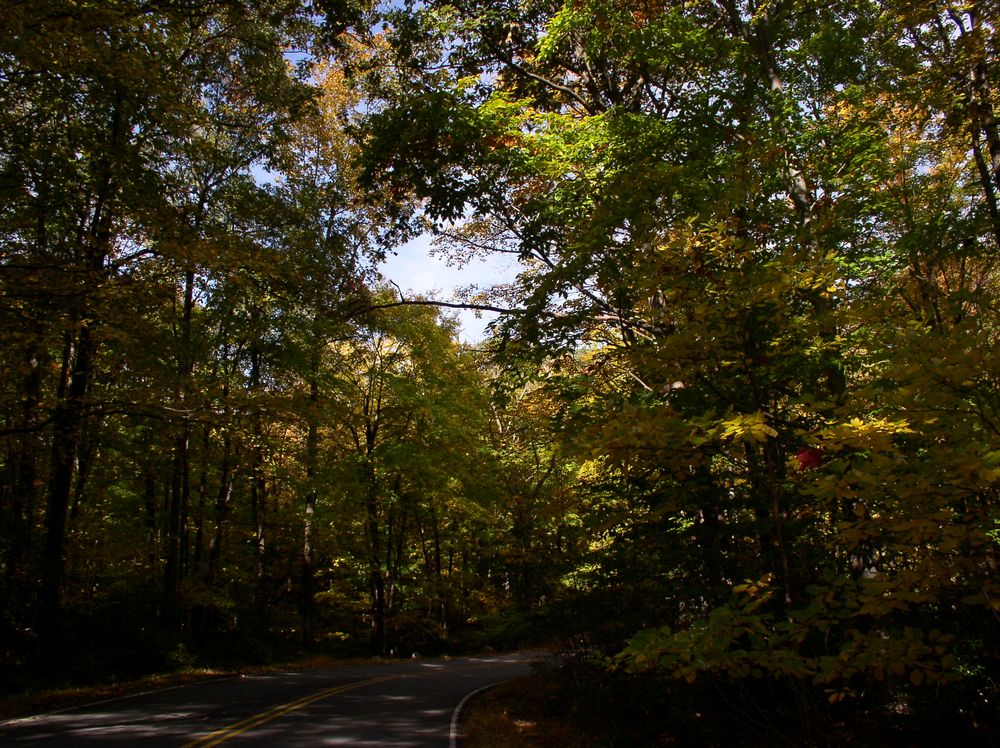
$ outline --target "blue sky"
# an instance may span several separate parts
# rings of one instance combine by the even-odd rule
[[[500,282],[512,280],[517,271],[516,262],[508,256],[493,255],[483,259],[474,260],[464,267],[449,265],[445,257],[431,254],[431,235],[423,235],[396,249],[396,254],[389,256],[379,269],[386,278],[394,282],[408,295],[422,294],[444,301],[460,301],[455,292],[456,288],[464,287],[475,284],[484,287]],[[477,319],[475,311],[455,310],[461,325],[460,337],[464,342],[473,343],[481,341],[485,336],[485,326],[498,315],[484,312]]]

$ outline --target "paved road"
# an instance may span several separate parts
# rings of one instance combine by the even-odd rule
[[[526,674],[537,653],[519,653],[510,655],[424,660],[276,673],[262,676],[230,678],[121,698],[59,712],[0,724],[0,745],[79,746],[130,745],[208,748],[233,740],[232,745],[289,746],[449,746],[455,710],[467,695],[490,684]]]

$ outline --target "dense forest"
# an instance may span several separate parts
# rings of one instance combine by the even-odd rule
[[[626,689],[641,681],[691,703],[714,701],[763,733],[822,738],[832,724],[875,724],[902,716],[953,731],[995,726],[1000,666],[1000,118],[1000,5],[994,0],[407,0],[0,0],[0,462],[0,670],[7,689],[97,673],[117,677],[211,662],[265,661],[307,651],[396,657],[583,640],[589,678]],[[404,298],[377,271],[387,252],[424,232],[457,264],[495,252],[519,259],[514,281],[463,292],[466,307],[503,311],[481,345],[460,344],[450,311],[424,298]]]

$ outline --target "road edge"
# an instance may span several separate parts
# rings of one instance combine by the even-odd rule
[[[477,694],[513,679],[514,678],[505,678],[480,687],[465,695],[453,711],[450,724],[449,741],[449,748],[457,748],[459,739],[458,732],[458,723],[461,711],[468,701]]]

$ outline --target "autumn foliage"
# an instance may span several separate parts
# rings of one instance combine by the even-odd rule
[[[397,3],[78,3],[66,14],[41,1],[0,3],[6,35],[0,45],[0,374],[3,665],[18,675],[98,642],[105,621],[126,621],[120,659],[162,668],[226,650],[266,658],[284,646],[395,654],[584,636],[594,684],[656,683],[695,706],[715,694],[760,741],[852,739],[900,722],[982,740],[995,725],[1000,621],[1000,310],[1000,138],[997,4],[844,0],[809,2],[552,0]],[[509,310],[477,350],[456,343],[453,321],[378,279],[379,257],[420,230],[456,262],[499,251],[520,260],[518,277],[465,294],[470,303]]]

